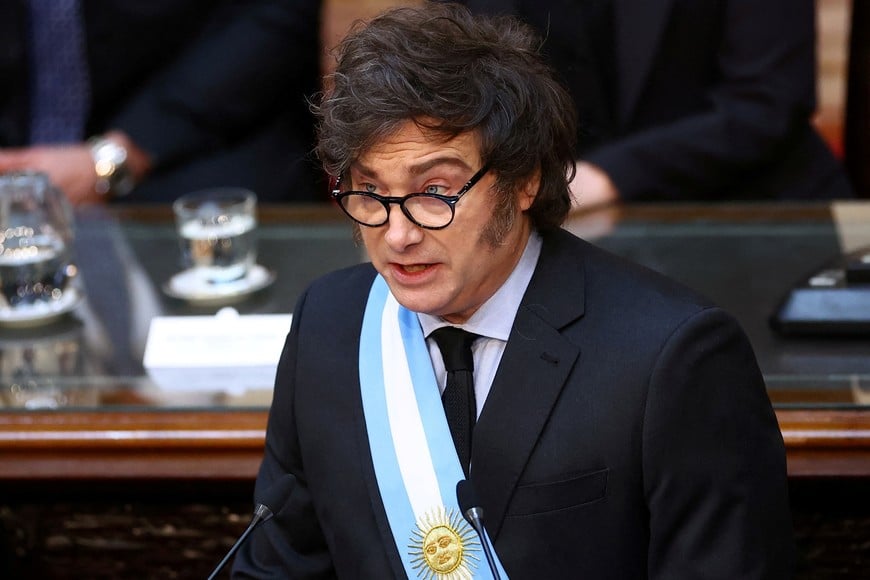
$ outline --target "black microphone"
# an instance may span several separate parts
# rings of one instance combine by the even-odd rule
[[[285,474],[268,488],[262,495],[256,506],[250,523],[244,532],[209,576],[207,580],[214,580],[256,527],[269,519],[286,504],[296,484],[296,477],[291,474]]]
[[[480,538],[484,553],[492,574],[495,580],[501,580],[483,524],[483,510],[477,497],[476,492],[471,482],[467,480],[459,480],[456,487],[457,498],[460,508],[466,520],[470,523],[477,533]]]

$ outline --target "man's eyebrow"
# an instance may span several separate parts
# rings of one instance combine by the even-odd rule
[[[358,161],[357,161],[352,165],[351,169],[363,174],[371,177],[377,179],[378,175],[377,172],[373,169]]]
[[[471,170],[472,169],[465,161],[460,158],[449,156],[443,156],[434,158],[418,164],[411,165],[409,169],[412,174],[417,175],[424,173],[437,166],[442,165],[448,165],[463,169]]]
[[[413,175],[420,175],[440,165],[453,166],[457,168],[468,170],[472,169],[465,161],[460,158],[449,156],[440,156],[420,163],[412,164],[409,168],[409,172]],[[376,179],[378,178],[378,172],[372,168],[357,160],[354,164],[354,169],[358,172]]]

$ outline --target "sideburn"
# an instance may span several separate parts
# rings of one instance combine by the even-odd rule
[[[507,235],[511,230],[516,220],[516,211],[517,205],[516,192],[496,186],[496,201],[493,212],[491,217],[485,226],[482,233],[482,239],[493,248],[500,246]]]

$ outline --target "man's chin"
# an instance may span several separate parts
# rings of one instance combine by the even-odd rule
[[[431,296],[421,296],[422,292],[392,292],[397,301],[405,308],[416,313],[420,313],[436,315],[440,312],[441,308],[439,308],[440,304],[437,304],[432,301]]]

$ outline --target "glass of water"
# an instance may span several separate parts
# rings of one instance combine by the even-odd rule
[[[35,172],[14,172],[0,175],[0,310],[5,311],[46,308],[63,302],[66,294],[72,291],[74,279],[77,271],[72,262],[73,220],[72,209],[62,192],[52,186],[46,174]]]
[[[211,284],[218,284],[244,279],[256,261],[256,195],[251,191],[240,188],[221,188],[201,191],[187,194],[177,199],[173,205],[181,251],[182,267],[191,271],[199,278]]]

